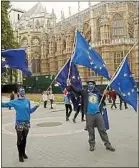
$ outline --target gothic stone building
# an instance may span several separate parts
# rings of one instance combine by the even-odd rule
[[[71,15],[69,10],[69,17],[65,19],[63,11],[61,14],[61,20],[56,24],[56,16],[53,9],[51,13],[47,13],[46,9],[40,4],[42,3],[37,3],[33,8],[23,14],[13,27],[16,35],[22,47],[26,47],[26,50],[28,58],[29,66],[32,71],[33,75],[56,75],[69,57],[71,56],[74,50],[74,40],[75,30],[79,28],[86,38],[91,44],[100,54],[104,60],[109,71],[111,76],[112,76],[123,58],[138,39],[138,16],[137,12],[138,4],[135,2],[102,2],[93,6],[89,5],[87,9],[82,11],[78,11],[78,13],[74,15]],[[82,66],[78,66],[79,71],[83,82],[85,82],[88,78],[92,77],[99,84],[106,84],[107,80],[104,78],[99,76],[91,70]],[[131,68],[133,73],[136,80],[138,80],[138,59],[137,46],[128,56]]]

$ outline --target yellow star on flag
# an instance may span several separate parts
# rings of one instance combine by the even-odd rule
[[[7,58],[2,57],[2,58],[3,63],[6,59]]]
[[[6,63],[4,67],[6,68],[9,68],[9,65],[7,64]]]

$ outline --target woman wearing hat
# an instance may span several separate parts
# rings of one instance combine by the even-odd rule
[[[19,97],[15,99],[10,101],[11,102],[2,103],[2,107],[14,107],[14,108],[16,112],[16,118],[15,127],[17,134],[17,146],[19,154],[19,160],[20,162],[24,162],[25,161],[23,160],[28,158],[25,152],[27,137],[29,131],[30,125],[30,114],[34,112],[39,106],[40,105],[37,105],[32,108],[31,109],[30,101],[25,96],[25,92],[24,88],[20,88],[18,91]]]

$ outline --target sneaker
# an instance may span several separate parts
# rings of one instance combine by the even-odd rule
[[[90,146],[90,151],[94,151],[94,146]]]
[[[81,119],[81,122],[83,122],[87,120]]]
[[[113,146],[110,146],[106,147],[106,149],[111,151],[115,151],[115,148],[111,147]]]

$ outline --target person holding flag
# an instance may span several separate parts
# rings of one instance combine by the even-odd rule
[[[87,128],[89,135],[89,139],[90,151],[94,151],[95,147],[95,128],[96,126],[98,130],[101,138],[105,145],[107,150],[114,151],[115,151],[115,148],[112,147],[107,134],[106,131],[103,118],[101,113],[99,104],[102,96],[101,96],[99,91],[96,87],[96,83],[94,81],[90,80],[87,82],[87,89],[79,89],[75,87],[71,84],[70,80],[67,80],[68,85],[69,89],[68,87],[69,91],[71,89],[78,94],[81,95],[82,99],[82,110],[86,116],[86,122],[88,129]],[[104,98],[102,101],[103,104],[104,100]]]
[[[14,107],[14,108],[16,111],[16,120],[15,127],[17,134],[17,146],[19,154],[19,160],[20,162],[24,162],[24,159],[27,159],[28,157],[25,152],[27,137],[29,131],[30,125],[30,114],[34,112],[39,106],[39,104],[31,108],[30,101],[25,96],[25,89],[23,88],[19,88],[18,92],[19,94],[19,98],[14,99],[9,102],[5,102],[5,103],[2,102],[1,106],[4,107]]]

